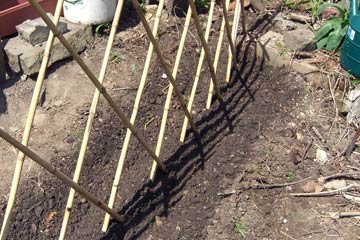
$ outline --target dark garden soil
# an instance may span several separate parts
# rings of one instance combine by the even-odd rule
[[[334,117],[331,95],[324,90],[310,89],[311,79],[289,72],[287,68],[277,69],[266,67],[261,59],[257,59],[255,54],[256,38],[271,27],[271,14],[250,14],[251,37],[240,38],[238,59],[241,67],[240,74],[234,71],[229,85],[223,82],[227,61],[227,51],[223,51],[217,73],[222,87],[223,103],[214,98],[211,110],[204,110],[210,76],[205,62],[192,113],[200,132],[197,137],[189,128],[185,144],[178,141],[184,115],[174,95],[161,155],[161,159],[171,172],[166,176],[159,169],[154,183],[149,180],[151,159],[136,139],[132,138],[116,201],[116,209],[125,216],[125,223],[112,222],[107,234],[101,232],[104,213],[80,196],[76,197],[67,234],[67,239],[355,239],[360,233],[355,220],[326,218],[326,213],[355,209],[356,205],[341,197],[313,198],[297,198],[289,196],[291,192],[302,192],[302,184],[272,189],[256,188],[264,184],[285,183],[311,177],[316,178],[344,171],[349,162],[332,160],[322,165],[314,160],[318,138],[310,132],[313,126],[326,136],[326,146],[334,146],[343,130],[344,120]],[[24,180],[20,188],[9,239],[56,239],[59,233],[69,189],[49,174],[41,171],[37,178]],[[100,104],[87,153],[80,184],[101,199],[107,202],[126,130],[109,105],[102,99]],[[136,124],[149,144],[155,148],[168,85],[158,60],[154,57]],[[189,96],[200,53],[195,28],[191,27],[178,74],[177,81],[184,96]],[[142,62],[148,45],[146,37],[140,37],[130,42],[119,41],[115,49],[125,60],[112,63],[109,70],[111,78],[119,77],[116,70],[133,71],[126,61],[136,55],[141,60],[132,78],[140,79]],[[183,20],[169,16],[160,29],[162,50],[171,66],[175,57]],[[69,135],[67,141],[74,143],[69,153],[53,154],[52,162],[58,169],[72,177],[80,145],[79,139]],[[111,93],[125,112],[130,117],[137,86],[135,82],[129,82],[130,88],[119,94],[114,84]],[[72,129],[84,129],[89,104],[77,109],[78,116]],[[211,38],[212,51],[214,53],[221,16],[218,7]],[[96,54],[102,51],[107,39],[99,38],[85,54]],[[6,206],[4,201],[1,206],[0,214],[2,218]],[[273,11],[279,10],[272,6]],[[131,28],[126,31],[136,31]]]

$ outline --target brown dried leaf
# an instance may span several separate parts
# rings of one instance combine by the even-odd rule
[[[57,215],[57,212],[55,211],[53,211],[49,213],[45,218],[45,224],[48,225],[52,222],[53,218]]]

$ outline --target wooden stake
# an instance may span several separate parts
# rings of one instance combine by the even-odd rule
[[[159,156],[160,154],[162,144],[165,133],[167,120],[173,92],[173,86],[170,84],[168,91],[166,100],[165,102],[163,114],[160,129],[157,144],[155,153]],[[173,71],[173,77],[175,81],[177,79],[176,78],[181,58],[184,47],[185,42],[191,19],[192,13],[190,6],[187,11],[184,27],[180,41],[176,58]],[[154,182],[157,166],[157,164],[154,160],[153,162],[150,175],[150,180]]]
[[[219,37],[216,51],[214,59],[214,68],[215,72],[216,72],[220,56],[222,46],[223,42],[225,25],[225,19],[223,16],[220,30]],[[210,109],[212,100],[214,86],[211,80],[210,82],[208,96],[206,104],[206,109]],[[226,0],[226,6],[228,9],[230,1],[230,0]]]
[[[75,51],[64,37],[58,30],[54,24],[53,24],[40,5],[34,0],[28,0],[31,4],[51,30],[69,52],[73,58],[79,65],[83,70],[95,86],[100,92],[111,106],[122,121],[126,127],[130,129],[134,135],[143,146],[159,165],[159,166],[166,174],[168,171],[164,164],[161,162],[149,145],[135,128],[133,124],[127,119],[125,115],[117,105],[107,91],[101,84],[92,72],[80,57]]]
[[[73,181],[63,173],[46,161],[44,160],[29,148],[19,142],[0,128],[0,137],[2,138],[15,147],[41,166],[47,171],[58,178],[60,180],[66,185],[74,189],[81,195],[98,207],[107,212],[115,219],[120,222],[124,222],[124,217],[120,215],[115,211],[111,209],[105,204],[84,188]]]
[[[240,9],[239,2],[242,0],[236,0],[235,10],[233,22],[233,33],[231,31],[228,16],[228,11],[226,5],[225,0],[221,0],[221,1],[223,8],[223,16],[225,20],[225,27],[228,39],[229,45],[229,50],[228,61],[226,79],[227,84],[230,80],[231,70],[231,61],[233,61],[235,68],[238,69],[236,55],[236,51],[234,41],[232,41],[236,39],[236,35],[234,32],[236,33],[237,27],[236,19],[237,19],[240,12],[239,7]]]
[[[189,99],[187,108],[190,112],[191,111],[193,104],[200,77],[201,72],[205,55],[205,53],[204,48],[202,48],[198,64],[192,89]],[[215,0],[211,0],[209,11],[209,14],[206,28],[205,33],[204,39],[207,45],[207,43],[209,36],[212,23],[212,20],[216,1]],[[188,123],[187,119],[185,118],[183,122],[180,138],[180,142],[184,142],[186,134],[186,131]],[[215,70],[214,68],[214,72],[215,74]]]
[[[119,159],[114,178],[110,196],[108,205],[111,209],[114,206],[118,187],[125,162],[128,149],[131,137],[131,131],[128,129],[124,140],[122,150]],[[136,119],[140,103],[148,74],[150,66],[154,48],[152,43],[150,43],[142,75],[136,97],[133,109],[130,120],[131,123],[134,124]],[[162,10],[164,6],[164,0],[161,0],[158,6],[153,28],[152,32],[155,37],[158,31]],[[108,228],[110,220],[110,215],[106,214],[103,224],[102,229],[103,232],[106,232]],[[156,153],[158,157],[159,155]]]
[[[89,141],[96,112],[100,96],[100,92],[96,88],[90,109],[88,118],[83,138],[75,170],[73,178],[73,181],[77,183],[79,180],[87,148]],[[102,65],[99,76],[99,83],[103,84],[107,67],[113,44],[116,34],[118,25],[120,18],[124,2],[124,0],[118,1],[108,41],[103,60]],[[60,233],[59,240],[65,239],[66,233],[75,196],[75,189],[71,188],[70,191],[67,203],[65,210],[63,221]]]
[[[202,46],[205,52],[205,57],[211,74],[212,80],[214,84],[215,90],[216,95],[219,101],[223,102],[220,92],[220,90],[216,75],[214,69],[213,63],[212,62],[210,50],[206,41],[204,37],[202,29],[200,23],[194,0],[189,0],[189,4],[193,13],[194,22],[199,36],[201,41]]]
[[[165,60],[165,59],[162,54],[159,46],[153,34],[152,33],[148,23],[147,22],[141,8],[139,3],[138,0],[132,0],[133,5],[145,29],[150,40],[154,46],[154,48],[156,52],[160,62],[170,82],[173,86],[176,95],[185,114],[189,121],[193,131],[197,134],[199,134],[199,132],[196,127],[195,123],[193,121],[190,113],[186,107],[186,105],[182,95],[177,85]]]
[[[49,32],[48,40],[46,44],[42,61],[32,97],[27,118],[26,121],[22,139],[22,144],[26,146],[28,144],[35,115],[44,80],[47,68],[49,62],[50,54],[53,45],[54,37],[53,32]],[[0,237],[1,240],[5,240],[7,237],[13,209],[15,202],[18,188],[21,176],[24,159],[25,155],[21,152],[19,152],[17,158],[16,164],[8,201],[1,230]],[[64,0],[59,0],[57,3],[53,18],[55,29],[58,24]]]
[[[247,31],[246,26],[246,22],[245,7],[244,0],[240,0],[241,7],[240,12],[241,10],[242,25],[242,29],[243,33],[246,33]],[[237,27],[236,30],[237,32]],[[237,21],[238,23],[238,20]]]

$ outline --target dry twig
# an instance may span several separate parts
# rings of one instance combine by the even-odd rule
[[[328,176],[323,177],[322,180],[324,182],[329,181],[327,180],[342,178],[347,178],[354,179],[353,175],[360,175],[360,173],[358,172],[354,172],[352,173],[341,173]]]
[[[321,192],[309,193],[292,193],[289,195],[296,197],[319,197],[328,196],[339,195],[346,191],[350,190],[350,189],[355,187],[354,185],[350,185],[343,188],[335,190]]]
[[[287,183],[273,184],[263,184],[254,186],[254,188],[259,189],[265,189],[278,188],[283,187],[290,186],[305,182],[311,179],[310,177],[296,181]]]

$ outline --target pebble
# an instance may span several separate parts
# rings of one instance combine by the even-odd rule
[[[37,227],[36,224],[32,223],[31,225],[31,229],[34,233],[35,232],[37,231]]]
[[[48,202],[49,207],[50,209],[54,208],[55,204],[55,202],[53,198],[51,198]]]
[[[41,215],[43,212],[43,208],[41,206],[37,206],[35,209],[35,214],[37,217],[41,217]]]

